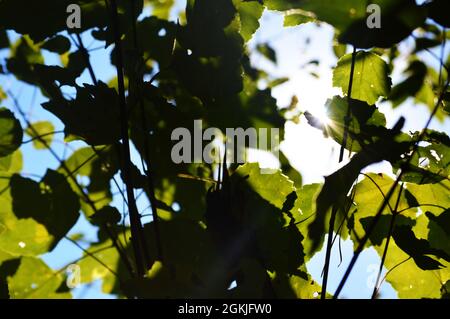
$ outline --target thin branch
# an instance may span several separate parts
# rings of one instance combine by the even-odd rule
[[[351,66],[349,82],[347,95],[348,105],[347,113],[345,118],[344,121],[345,124],[343,136],[343,142],[340,149],[339,162],[339,163],[343,161],[344,153],[344,151],[347,145],[348,133],[350,123],[352,114],[351,113],[351,99],[353,84],[354,72],[356,60],[357,50],[355,46],[353,48]]]
[[[98,82],[96,77],[91,63],[90,62],[90,58],[89,53],[85,47],[83,43],[82,39],[79,33],[77,33],[75,34],[78,41],[78,45],[77,45],[85,61],[85,63],[87,67],[92,80],[95,86]]]
[[[136,80],[135,86],[138,91],[140,111],[141,113],[141,126],[144,133],[144,141],[143,145],[144,149],[145,165],[141,156],[142,165],[147,177],[147,184],[149,195],[149,200],[151,205],[151,209],[153,217],[153,221],[155,233],[155,240],[157,252],[156,253],[159,260],[163,261],[163,251],[162,247],[160,230],[159,219],[157,208],[157,202],[155,194],[152,170],[150,168],[150,154],[148,132],[149,132],[146,117],[142,95],[139,89],[142,81],[142,78]],[[135,0],[130,1],[132,11],[131,18],[134,48],[138,50],[139,48],[136,21],[134,14],[135,8]],[[154,76],[150,82],[151,83],[155,78]],[[145,239],[143,237],[144,244],[146,244]],[[147,248],[144,252],[148,252]]]
[[[70,237],[64,236],[65,239],[69,241],[80,249],[87,255],[92,258],[104,267],[110,272],[117,277],[119,277],[118,274],[102,261],[100,259],[90,252],[82,247],[82,246],[72,239]]]
[[[386,199],[386,196],[381,188],[376,182],[370,175],[363,173],[359,173],[369,179],[377,188],[381,194],[384,200]],[[387,204],[390,211],[392,214],[394,211],[391,206],[389,202],[389,200]]]
[[[321,299],[326,299],[326,291],[328,280],[329,269],[331,256],[332,244],[333,234],[335,222],[336,217],[338,208],[334,205],[332,210],[330,219],[328,235],[327,242],[327,246],[325,260],[324,268],[323,272],[324,274],[322,284]]]
[[[122,170],[127,193],[128,207],[130,214],[130,223],[133,249],[134,253],[138,276],[141,277],[144,275],[146,266],[144,262],[143,254],[144,252],[142,230],[142,226],[135,200],[133,190],[133,185],[131,171],[130,141],[128,134],[128,123],[127,110],[124,81],[124,61],[122,51],[122,43],[120,37],[120,23],[118,15],[118,9],[116,0],[110,0],[109,2],[111,9],[111,19],[110,24],[113,32],[115,45],[116,63],[119,97],[120,116],[121,124],[122,154]]]
[[[37,140],[41,138],[43,138],[51,135],[60,134],[64,133],[64,130],[59,130],[61,131],[56,131],[50,132],[37,136],[34,137],[28,140],[22,142],[22,144],[27,144]]]
[[[390,242],[395,225],[396,218],[398,214],[398,209],[403,189],[403,185],[400,185],[400,189],[398,195],[394,211],[393,210],[392,216],[390,222],[389,230],[387,236],[387,238],[384,249],[379,268],[375,286],[372,294],[371,299],[375,299],[378,294],[379,289],[381,288],[380,279],[387,255],[388,250]]]
[[[324,274],[322,284],[322,288],[321,299],[326,299],[326,292],[328,280],[329,267],[330,263],[331,253],[333,242],[333,235],[336,217],[338,209],[336,202],[332,209],[329,225],[328,236],[327,240],[326,253],[324,267]],[[351,99],[354,73],[357,51],[354,45],[352,55],[350,76],[348,89],[347,96],[348,105],[347,112],[346,116],[344,120],[345,124],[343,138],[343,142],[340,149],[339,162],[340,164],[343,160],[344,154],[344,150],[347,145],[348,133],[349,127],[351,120]]]

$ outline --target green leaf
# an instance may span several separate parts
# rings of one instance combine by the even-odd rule
[[[18,173],[22,170],[23,166],[23,158],[22,153],[19,149],[14,152],[14,153],[9,155],[5,157],[1,157],[0,160],[0,174],[5,173]]]
[[[117,209],[117,208],[109,206],[104,206],[94,214],[91,216],[91,220],[97,225],[109,224],[114,225],[119,223],[122,218],[120,213]]]
[[[6,94],[2,89],[0,86],[0,103],[3,99],[4,100],[8,98]]]
[[[16,256],[36,256],[48,252],[51,246],[53,239],[48,232],[45,227],[34,220],[30,218],[22,219],[17,219],[10,217],[7,219],[0,220],[0,242],[1,240],[0,249],[1,249],[10,254]]]
[[[376,107],[361,101],[351,99],[349,102],[347,98],[336,96],[326,102],[327,115],[330,123],[324,127],[322,122],[318,127],[323,129],[325,134],[331,137],[342,146],[344,137],[344,133],[348,108],[350,108],[351,116],[348,127],[348,139],[345,148],[353,152],[360,152],[364,146],[373,142],[383,136],[386,123],[385,115],[380,113]],[[315,123],[307,113],[305,115],[309,120],[310,125]]]
[[[36,84],[39,80],[34,72],[34,64],[44,64],[44,59],[41,53],[39,46],[34,43],[29,37],[25,35],[18,40],[13,46],[11,50],[11,56],[7,59],[6,64],[8,70],[16,76],[20,80],[26,82],[30,84]]]
[[[262,174],[258,164],[250,163],[239,167],[235,173],[243,177],[248,175],[249,177],[245,180],[248,184],[258,195],[271,204],[280,209],[282,208],[286,198],[293,192],[295,192],[295,188],[293,182],[279,171],[273,174]]]
[[[290,299],[316,299],[320,298],[321,289],[320,285],[316,282],[308,275],[304,274],[304,276],[286,276],[282,274],[276,274],[272,280],[275,292],[277,298]]]
[[[65,285],[63,275],[52,270],[40,259],[29,257],[21,257],[20,264],[15,274],[7,278],[8,286],[11,299],[60,299],[71,298],[70,292],[59,292],[60,286]]]
[[[429,3],[427,3],[428,12],[428,16],[436,22],[440,24],[445,27],[450,27],[450,22],[448,18],[448,13],[450,10],[450,6],[448,1],[444,0],[434,0]]]
[[[31,123],[31,127],[28,127],[25,131],[33,140],[33,146],[37,149],[47,149],[47,147],[50,147],[54,137],[53,133],[55,129],[52,123],[47,121],[43,121],[39,122]],[[41,142],[41,138],[45,143],[45,144]]]
[[[0,158],[7,156],[11,154],[19,148],[22,142],[23,135],[23,131],[20,123],[11,111],[5,108],[0,108]]]
[[[110,182],[113,176],[117,173],[118,169],[117,148],[109,146],[107,147],[93,149],[89,147],[81,148],[76,151],[67,159],[65,164],[67,169],[76,176],[89,177],[89,185],[81,185],[87,188],[87,194],[93,203],[97,211],[112,201],[112,196],[110,186]],[[80,193],[78,188],[74,185],[72,180],[68,178],[69,183],[80,198],[81,208],[85,215],[89,217],[95,213],[92,207],[85,200],[84,195]],[[67,176],[66,170],[60,167],[57,171]]]
[[[42,48],[51,52],[57,53],[59,54],[63,54],[69,51],[71,47],[71,45],[70,40],[66,37],[61,35],[57,35],[57,36],[51,38],[46,41],[42,46]]]
[[[109,88],[105,83],[99,82],[96,86],[85,84],[84,87],[77,87],[77,96],[75,100],[68,101],[61,98],[57,100],[53,99],[48,102],[42,104],[43,107],[58,116],[66,125],[65,130],[66,134],[74,135],[78,139],[82,139],[91,145],[102,145],[113,144],[119,140],[120,134],[119,105],[119,101],[117,93],[113,88]]]
[[[258,52],[262,54],[265,57],[272,62],[276,64],[277,63],[277,59],[276,52],[270,45],[266,43],[267,44],[259,44],[257,47]]]
[[[450,174],[450,138],[444,133],[431,130],[427,130],[422,142],[429,144],[426,146],[419,146],[418,150],[411,159],[409,167],[403,176],[403,180],[414,183],[419,184],[438,183],[447,178]],[[414,138],[420,136],[420,132],[415,132]]]
[[[413,258],[415,262],[421,269],[426,270],[432,270],[439,269],[444,266],[436,260],[428,256],[433,255],[440,258],[444,258],[445,260],[450,261],[450,256],[444,252],[440,250],[436,249],[430,247],[430,243],[424,239],[417,239],[414,234],[412,230],[406,226],[398,226],[394,228],[393,237],[397,245],[404,251]]]
[[[422,61],[413,60],[409,65],[405,72],[406,79],[399,83],[394,86],[391,91],[389,96],[389,100],[393,102],[393,107],[397,107],[406,100],[409,96],[415,96],[422,89],[427,73],[427,67]]]
[[[258,29],[260,25],[259,20],[263,14],[264,8],[257,0],[252,1],[241,1],[238,6],[238,11],[240,19],[241,27],[240,33],[243,38],[246,43],[251,39],[253,35]]]
[[[72,190],[69,184],[62,175],[49,169],[39,184],[32,180],[24,178],[18,175],[13,175],[10,182],[13,212],[19,220],[31,218],[43,226],[52,239],[49,249],[53,249],[56,245],[68,232],[78,220],[80,206],[78,197]]]
[[[417,5],[415,0],[375,0],[370,2],[379,6],[378,12],[368,12],[362,17],[356,19],[352,19],[350,24],[345,29],[341,29],[342,33],[339,38],[340,41],[347,44],[351,44],[358,48],[369,48],[373,47],[388,48],[408,37],[414,30],[424,24],[426,17],[426,11],[424,7]],[[368,23],[371,18],[368,14],[379,14],[381,20],[379,26],[372,26]]]
[[[81,29],[76,31],[83,31],[95,27],[104,27],[107,23],[108,15],[104,2],[96,0],[92,1],[52,0],[44,0],[39,2],[35,2],[11,0],[5,0],[0,3],[0,19],[2,26],[7,29],[11,29],[21,34],[29,34],[34,41],[38,42],[55,35],[59,32],[67,29],[67,25],[66,21],[69,15],[66,11],[68,6],[73,3],[80,4],[82,20]],[[14,15],[10,12],[20,12],[20,15]]]
[[[366,4],[358,0],[311,0],[295,1],[273,0],[268,0],[264,3],[272,10],[277,10],[300,9],[311,13],[319,20],[330,24],[336,28],[342,30],[349,26],[352,21],[365,16],[366,8]]]
[[[146,1],[149,2],[152,7],[152,15],[153,15],[161,19],[168,19],[169,17],[170,11],[172,8],[175,2],[175,0],[150,0]]]
[[[300,25],[311,22],[315,22],[316,20],[315,18],[302,13],[291,13],[293,14],[289,14],[285,15],[284,20],[283,26],[286,27],[292,27]]]
[[[352,98],[366,102],[371,105],[378,101],[379,97],[388,97],[391,87],[391,80],[389,76],[389,68],[382,58],[373,53],[361,51],[357,53],[354,69],[353,83],[351,95]],[[340,59],[333,73],[333,86],[341,88],[344,94],[346,95],[349,87],[352,61],[352,54],[347,54]]]
[[[84,254],[82,259],[76,264],[80,267],[81,273],[80,283],[91,283],[97,280],[102,280],[102,292],[107,293],[117,292],[119,288],[118,286],[119,280],[118,276],[124,280],[129,276],[124,265],[121,261],[119,253],[113,245],[111,240],[109,239],[102,242],[91,245],[87,251],[90,254]],[[123,240],[124,236],[129,238],[131,233],[127,232],[124,234],[119,232],[117,237],[121,244],[121,245],[126,246],[126,244]],[[128,249],[127,253],[132,253]]]
[[[325,226],[327,223],[327,213],[333,207],[340,206],[345,208],[346,197],[350,190],[354,182],[358,177],[362,169],[372,164],[377,163],[383,160],[387,160],[400,159],[400,155],[405,153],[409,148],[409,143],[398,143],[395,139],[399,132],[391,131],[384,138],[372,144],[365,147],[361,152],[354,155],[349,163],[334,173],[325,178],[325,183],[320,193],[317,198],[316,211],[314,222],[309,225],[309,236],[313,238],[312,251],[316,251],[320,244],[319,238],[324,232]]]

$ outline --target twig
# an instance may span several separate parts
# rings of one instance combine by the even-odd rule
[[[379,289],[381,288],[380,279],[384,265],[387,255],[388,249],[392,235],[395,225],[396,218],[398,215],[398,209],[403,189],[403,185],[400,185],[400,189],[399,192],[395,206],[390,222],[389,230],[387,236],[387,238],[383,253],[380,264],[375,286],[372,294],[371,299],[375,299],[378,294]]]
[[[130,168],[131,166],[130,143],[128,133],[128,122],[123,69],[124,71],[124,63],[122,51],[122,45],[119,32],[120,24],[118,14],[118,9],[116,0],[110,0],[111,14],[111,25],[114,37],[115,44],[116,64],[118,82],[119,100],[121,127],[122,151],[122,159],[121,163],[124,180],[126,186],[129,214],[130,212],[130,222],[132,243],[136,264],[138,276],[141,277],[144,275],[146,267],[144,263],[143,253],[144,253],[142,233],[142,226],[135,200],[133,190],[133,185],[131,172]]]

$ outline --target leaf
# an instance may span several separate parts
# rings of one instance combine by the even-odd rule
[[[11,50],[11,56],[7,59],[6,64],[8,70],[15,75],[17,79],[26,82],[30,84],[37,84],[38,79],[34,73],[34,64],[44,64],[44,59],[41,53],[39,46],[34,43],[28,36],[23,36],[14,44]]]
[[[149,2],[153,9],[151,14],[161,19],[168,19],[169,17],[170,11],[172,8],[175,2],[174,0],[151,0],[147,1]]]
[[[67,29],[67,25],[66,20],[69,15],[66,11],[67,7],[73,3],[79,4],[81,8],[81,16],[83,17],[80,32],[95,27],[101,27],[106,25],[107,21],[107,12],[103,1],[86,1],[60,0],[44,0],[39,3],[35,2],[11,0],[5,0],[0,3],[0,20],[6,29],[11,29],[21,34],[29,34],[34,41],[39,42],[47,38],[55,35],[59,32]],[[9,13],[21,11],[21,14],[16,16]]]
[[[391,80],[389,76],[389,72],[388,65],[377,54],[361,51],[357,53],[355,61],[352,90],[351,95],[352,98],[366,102],[371,105],[375,104],[380,97],[387,97],[389,94],[391,86]],[[341,88],[344,94],[346,95],[349,87],[352,59],[352,54],[347,54],[340,59],[333,73],[333,86]]]
[[[316,251],[320,244],[319,238],[324,232],[326,223],[327,213],[330,209],[336,205],[343,205],[348,194],[354,182],[358,177],[362,169],[372,164],[385,160],[399,159],[401,154],[405,153],[409,148],[409,143],[401,143],[394,141],[398,133],[394,129],[384,138],[364,148],[361,152],[354,155],[349,163],[334,173],[325,178],[325,183],[320,193],[317,198],[315,221],[309,225],[309,236],[313,238],[312,251]]]
[[[280,209],[282,208],[286,198],[293,192],[295,192],[295,188],[292,181],[290,181],[288,177],[284,175],[279,171],[273,174],[261,174],[260,169],[258,164],[250,163],[239,167],[235,173],[243,177],[248,175],[249,177],[245,180],[248,184],[258,195],[271,204]]]
[[[23,160],[22,153],[19,148],[18,150],[17,150],[13,153],[5,157],[0,158],[0,174],[5,173],[17,173],[21,171],[23,166]]]
[[[57,53],[61,55],[69,51],[71,47],[71,43],[70,43],[69,39],[64,36],[60,35],[51,38],[46,41],[42,46],[42,48],[51,52]]]
[[[0,103],[3,99],[4,100],[8,98],[6,94],[2,89],[0,86]]]
[[[23,131],[20,123],[11,111],[5,108],[0,108],[0,158],[7,156],[11,154],[19,148],[22,142],[23,135]]]
[[[93,244],[87,249],[88,254],[84,253],[83,258],[76,264],[80,267],[81,273],[80,283],[91,283],[97,280],[102,280],[102,293],[109,293],[118,292],[119,280],[128,278],[129,276],[117,250],[112,244],[112,240],[108,239],[102,242]],[[121,233],[116,234],[122,246],[128,245],[123,240],[124,236],[128,238],[131,236],[128,230],[125,234]],[[128,249],[127,253],[132,253]]]
[[[366,10],[366,4],[356,0],[314,0],[294,1],[272,0],[265,1],[269,9],[274,10],[278,10],[299,9],[313,13],[318,20],[328,23],[340,30],[344,29],[355,19],[364,17]]]
[[[78,197],[72,190],[63,175],[49,169],[39,184],[29,179],[24,178],[14,174],[10,181],[11,195],[13,200],[12,205],[13,211],[19,221],[26,218],[31,218],[44,227],[52,239],[49,250],[53,249],[56,245],[68,232],[75,224],[78,219],[80,206]]]
[[[34,220],[30,218],[22,219],[15,219],[11,217],[5,220],[0,220],[0,228],[2,231],[0,234],[0,249],[14,256],[37,256],[42,254],[48,252],[52,244],[53,239],[48,232],[45,227]]]
[[[419,204],[424,206],[426,210],[436,215],[438,215],[442,212],[444,208],[450,207],[450,194],[448,190],[450,186],[450,182],[447,180],[439,183],[433,184],[418,185],[413,183],[408,184],[408,189],[414,197],[415,197]],[[431,204],[432,205],[438,205],[438,207],[426,206]]]
[[[155,60],[159,63],[160,67],[166,67],[170,64],[174,47],[174,44],[176,32],[176,24],[151,16],[153,17],[148,17],[137,23],[137,34],[138,38],[137,40],[143,53],[142,57],[145,61],[149,59]],[[125,39],[124,46],[131,49],[133,46],[132,34],[128,34]],[[114,51],[112,54],[114,63],[115,58]]]
[[[109,146],[103,148],[93,149],[89,147],[81,148],[74,152],[65,162],[66,168],[75,176],[89,177],[89,185],[87,185],[87,194],[95,207],[98,210],[107,205],[112,201],[112,196],[110,186],[110,182],[112,178],[118,171],[118,167],[117,148]],[[86,203],[84,195],[79,192],[79,190],[70,178],[67,178],[69,183],[80,198],[81,208],[85,215],[89,217],[95,213],[90,204]],[[66,170],[60,167],[57,171],[67,176]]]
[[[426,17],[426,11],[424,7],[417,5],[415,0],[376,0],[370,2],[379,6],[379,10],[375,12],[375,14],[380,14],[381,21],[379,26],[372,27],[368,22],[371,18],[368,14],[374,14],[374,10],[369,12],[364,16],[357,19],[352,19],[351,24],[344,29],[341,29],[342,33],[339,38],[340,42],[353,45],[358,48],[369,48],[373,47],[388,48],[408,37],[414,30],[424,24]]]
[[[422,141],[429,145],[423,146],[419,146],[417,151],[411,159],[409,167],[403,176],[403,180],[406,181],[418,184],[438,183],[447,178],[450,174],[450,140],[445,133],[429,130],[428,129]],[[420,133],[416,132],[413,137],[417,139]]]
[[[434,0],[432,1],[426,5],[428,9],[428,16],[436,22],[440,24],[445,27],[450,27],[450,23],[448,17],[448,12],[450,11],[450,7],[448,1],[442,0]]]
[[[7,33],[5,29],[2,29],[0,26],[0,49],[8,48],[10,45],[9,39]]]
[[[263,14],[264,8],[257,0],[252,1],[241,1],[237,8],[238,8],[239,17],[240,17],[241,28],[240,33],[243,38],[245,42],[248,42],[259,28],[260,27],[259,20]]]
[[[427,67],[424,63],[420,61],[414,60],[409,65],[405,72],[406,79],[399,83],[395,85],[392,89],[390,93],[389,98],[393,103],[394,108],[398,106],[405,101],[409,96],[415,96],[420,91],[424,84],[425,78],[427,74]]]
[[[157,260],[152,266],[147,275],[146,278],[140,279],[131,279],[123,284],[123,289],[127,295],[136,296],[139,298],[152,299],[182,298],[190,297],[190,290],[188,286],[182,282],[176,281],[171,277],[170,269]]]
[[[33,146],[37,149],[47,149],[47,147],[50,147],[54,137],[53,133],[55,129],[52,123],[47,121],[43,121],[39,122],[31,123],[31,127],[28,127],[25,131],[33,140]],[[45,143],[45,144],[40,141],[41,138]]]
[[[321,288],[319,284],[313,280],[310,276],[305,274],[306,278],[299,276],[288,276],[281,274],[276,274],[272,281],[277,298],[290,299],[316,299],[320,298]]]
[[[91,145],[102,145],[113,144],[119,140],[120,134],[119,105],[119,101],[117,93],[113,88],[109,88],[105,83],[99,82],[97,86],[85,84],[84,87],[77,87],[77,96],[75,100],[69,101],[60,98],[56,100],[53,99],[48,102],[42,104],[43,107],[56,115],[66,124],[65,131],[67,135],[73,135],[78,139],[82,139]]]
[[[450,256],[443,251],[431,248],[429,242],[424,239],[417,239],[411,229],[405,226],[398,226],[394,228],[393,237],[397,245],[404,251],[413,258],[415,262],[421,269],[426,270],[432,270],[441,268],[443,265],[437,261],[427,255],[433,255],[446,260],[450,262]]]
[[[94,214],[90,217],[94,224],[98,225],[109,224],[114,225],[119,223],[122,218],[120,213],[117,209],[117,208],[109,206],[104,206]]]
[[[70,292],[59,292],[60,287],[65,284],[63,275],[52,270],[40,259],[29,257],[21,257],[20,264],[15,274],[7,278],[8,286],[11,299],[60,299],[71,298]]]
[[[285,15],[284,20],[283,26],[286,27],[291,27],[300,25],[305,24],[311,22],[316,22],[315,18],[302,13],[291,13],[293,14],[289,14]]]
[[[258,52],[260,53],[270,61],[276,64],[277,63],[277,59],[276,52],[269,44],[259,44],[257,47]]]
[[[314,125],[323,130],[326,135],[331,137],[337,142],[342,145],[343,144],[347,113],[349,107],[351,112],[351,116],[348,127],[348,139],[345,148],[353,152],[358,152],[365,146],[377,140],[385,134],[384,128],[386,121],[384,114],[380,113],[375,106],[371,106],[361,101],[350,99],[352,100],[336,96],[327,101],[325,107],[327,111],[327,115],[329,120],[329,124],[325,126],[317,120],[311,117],[310,113],[304,113],[308,120],[308,123],[314,127]]]

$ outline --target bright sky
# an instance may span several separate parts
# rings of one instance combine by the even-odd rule
[[[250,43],[251,48],[258,43],[268,42],[276,49],[279,63],[276,67],[258,54],[252,56],[253,63],[280,77],[290,77],[290,81],[276,88],[273,93],[280,107],[288,106],[294,94],[299,98],[299,108],[323,117],[325,100],[341,92],[331,86],[332,68],[336,63],[336,59],[331,49],[333,31],[331,27],[324,25],[320,27],[313,24],[292,28],[283,28],[281,15],[266,11],[261,21],[261,28]],[[338,145],[329,139],[325,139],[321,132],[311,127],[303,121],[299,124],[287,123],[285,139],[281,147],[293,164],[301,173],[305,184],[319,182],[323,182],[323,177],[337,170]],[[341,295],[348,298],[370,298],[372,289],[368,283],[375,277],[379,258],[374,249],[364,251]],[[62,125],[57,119],[38,105],[46,100],[31,87],[0,75],[0,84],[5,89],[11,89],[19,98],[20,104],[29,112],[32,122],[39,120],[50,120],[58,125],[55,129],[61,129]],[[422,128],[425,123],[428,113],[424,106],[413,106],[410,102],[392,112],[388,105],[382,105],[381,109],[387,116],[388,126],[392,126],[401,115],[407,114],[406,129],[416,130]],[[36,152],[29,143],[24,149],[24,172],[43,175],[47,168],[56,168],[59,164],[46,152]],[[339,268],[337,244],[333,252],[330,269],[329,292],[334,292],[352,255],[354,245],[349,241],[342,241],[344,260]],[[69,242],[62,240],[55,250],[43,257],[52,267],[56,269],[81,256],[82,252]],[[115,71],[109,64],[109,50],[100,49],[91,52],[91,58],[98,78],[107,83],[115,75]],[[321,275],[324,258],[324,250],[315,256],[307,265],[309,271],[316,281],[321,282]],[[73,296],[83,298],[105,298],[110,297],[100,293],[100,286],[97,282],[90,290],[82,287],[75,289]],[[82,217],[70,233],[88,232],[88,239],[95,240],[95,234],[87,222]],[[320,60],[319,66],[314,71],[321,76],[317,79],[300,67],[311,60]],[[380,295],[385,298],[395,298],[397,293],[385,282]],[[450,121],[443,123],[433,122],[433,128],[450,133]],[[45,56],[47,64],[59,64],[57,56],[46,52]],[[59,155],[64,153],[62,136],[58,136],[59,143],[54,146]],[[371,170],[387,172],[391,168],[386,163],[371,168]],[[86,71],[78,80],[78,84],[91,83],[89,76]],[[183,9],[185,0],[180,0],[172,16]],[[93,41],[88,33],[83,36],[86,46]],[[144,200],[138,203],[141,210],[149,204]],[[116,198],[114,202],[121,210],[122,201]],[[4,105],[13,109],[11,101],[7,100]],[[0,51],[0,60],[6,56],[6,51]],[[394,83],[398,80],[398,76],[394,75]],[[90,48],[99,47],[95,43]],[[10,36],[17,37],[12,32]],[[273,163],[269,160],[266,165]]]

